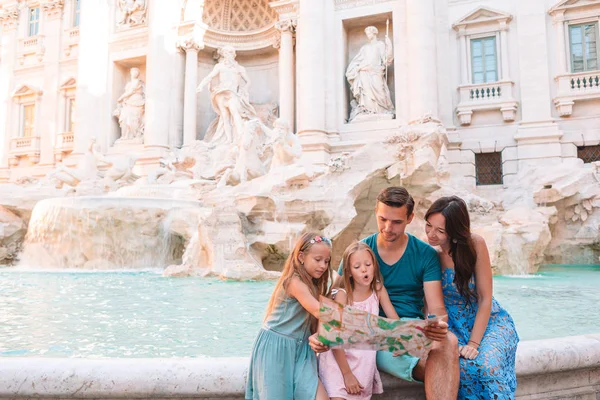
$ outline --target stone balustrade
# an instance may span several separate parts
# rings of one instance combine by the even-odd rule
[[[80,35],[80,31],[79,27],[75,27],[64,31],[64,53],[67,58],[71,55],[73,47],[78,46],[79,42]]]
[[[175,398],[202,399],[243,399],[248,358],[132,359],[92,359],[4,358],[0,366],[0,399],[42,398],[47,399],[105,399],[128,398],[160,399]],[[600,399],[600,334],[587,335],[523,342],[519,345],[516,364],[518,379],[517,400]],[[419,384],[409,383],[382,373],[385,393],[373,398],[406,400],[413,399],[424,399],[423,387]]]
[[[39,162],[40,152],[40,148],[41,138],[38,136],[31,137],[23,137],[12,139],[11,142],[9,156],[9,163],[13,166],[18,165],[18,157],[28,157],[31,162],[35,163]]]
[[[555,78],[557,85],[557,95],[554,99],[554,103],[561,117],[566,117],[571,115],[573,106],[576,101],[580,101],[600,98],[600,71],[589,71],[585,72],[560,75]]]
[[[499,81],[488,83],[463,85],[458,88],[460,96],[457,112],[461,125],[470,125],[473,112],[480,110],[499,110],[502,114],[504,121],[514,121],[518,104],[512,94],[513,81]]]
[[[64,155],[71,153],[74,147],[74,132],[64,132],[59,134],[57,138],[57,142],[54,150],[55,160],[58,162],[62,160]]]
[[[20,65],[24,65],[26,57],[31,56],[35,56],[38,62],[42,61],[45,52],[44,43],[45,35],[37,35],[20,39],[19,40],[17,54],[17,58]]]

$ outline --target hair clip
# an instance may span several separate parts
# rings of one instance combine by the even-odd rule
[[[320,236],[316,236],[312,239],[311,239],[309,243],[312,244],[324,242],[330,245],[331,245],[331,240],[325,237]]]

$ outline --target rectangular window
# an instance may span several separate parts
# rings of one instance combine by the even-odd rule
[[[476,182],[477,185],[494,185],[503,183],[502,160],[501,152],[494,152],[492,153],[483,153],[475,154]]]
[[[28,104],[23,106],[23,118],[22,125],[23,129],[22,136],[25,137],[30,137],[34,136],[35,114],[35,104]]]
[[[496,82],[498,79],[497,56],[496,47],[496,38],[495,36],[489,37],[470,40],[471,46],[471,57],[472,79],[472,83],[477,84],[492,82]]]
[[[598,70],[598,23],[581,24],[569,26],[569,36],[571,59],[571,71],[574,73],[594,70]]]
[[[69,98],[67,104],[67,122],[66,131],[69,132],[74,132],[74,120],[75,104],[75,99],[73,98]]]
[[[40,8],[38,7],[34,7],[36,8],[29,8],[28,31],[28,36],[34,36],[38,35],[39,31],[40,12]]]
[[[74,10],[73,27],[78,27],[80,23],[80,12],[81,0],[75,0]]]
[[[593,146],[581,146],[577,147],[577,157],[581,159],[586,163],[597,162],[595,161],[600,161],[600,145]]]

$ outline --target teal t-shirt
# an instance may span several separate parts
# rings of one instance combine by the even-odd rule
[[[400,259],[393,265],[386,264],[379,255],[377,247],[377,233],[363,239],[362,241],[371,247],[375,254],[384,280],[384,285],[389,295],[391,301],[398,314],[402,318],[423,318],[424,296],[423,282],[431,281],[441,281],[441,267],[436,250],[428,244],[409,234],[406,250]],[[341,263],[338,274],[343,273]],[[385,316],[381,308],[380,315]]]

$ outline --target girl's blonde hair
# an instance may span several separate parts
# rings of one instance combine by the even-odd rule
[[[271,314],[276,305],[280,303],[287,292],[290,281],[294,275],[298,276],[307,286],[315,298],[318,300],[320,295],[326,296],[329,282],[331,275],[331,260],[329,261],[327,270],[319,279],[315,279],[310,276],[299,259],[299,255],[303,253],[306,255],[312,246],[318,243],[322,243],[331,248],[331,241],[318,234],[311,232],[306,232],[298,240],[286,261],[280,277],[268,303],[264,320],[266,321]],[[316,318],[311,316],[314,320],[312,325],[316,325]]]
[[[347,247],[343,254],[342,261],[342,268],[343,274],[336,281],[335,285],[333,286],[345,289],[347,296],[347,304],[351,305],[353,302],[354,280],[351,271],[350,259],[352,255],[360,251],[367,251],[371,257],[373,262],[374,272],[373,280],[370,285],[371,289],[376,292],[383,284],[383,277],[382,277],[377,259],[373,251],[370,246],[363,242],[355,242]]]

